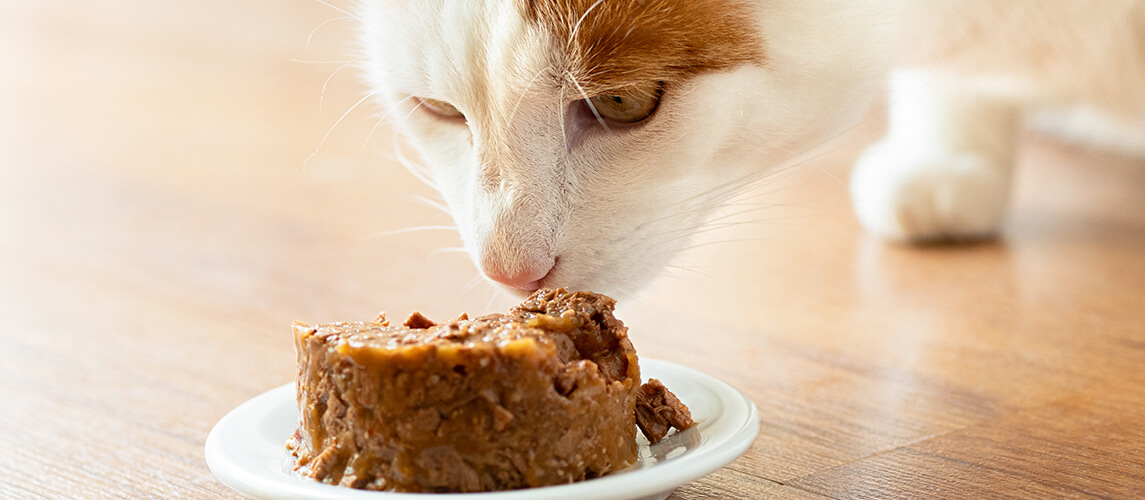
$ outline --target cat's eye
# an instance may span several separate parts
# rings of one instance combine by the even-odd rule
[[[421,107],[436,115],[445,118],[464,118],[464,114],[454,106],[444,101],[428,98],[416,98]]]
[[[643,86],[625,89],[623,91],[601,95],[588,99],[588,102],[600,117],[615,122],[625,124],[639,122],[649,117],[658,107],[662,93],[662,86],[658,83]]]

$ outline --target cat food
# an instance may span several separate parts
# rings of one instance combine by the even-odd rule
[[[372,322],[348,322],[314,326],[295,323],[294,332],[299,368],[297,384],[299,427],[287,444],[296,474],[324,482],[365,489],[408,492],[472,492],[556,485],[598,476],[630,466],[637,458],[637,422],[653,441],[668,431],[665,425],[688,426],[687,409],[660,384],[643,395],[637,357],[623,324],[612,315],[614,301],[602,295],[558,289],[538,291],[510,312],[438,324],[416,313],[402,326],[391,326],[383,316]]]
[[[676,428],[682,430],[692,427],[694,423],[689,409],[657,379],[651,379],[637,391],[636,408],[636,423],[641,431],[651,443],[658,443],[667,435],[671,428]]]

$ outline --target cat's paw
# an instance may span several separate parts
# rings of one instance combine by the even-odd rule
[[[999,230],[1006,208],[1010,183],[1009,166],[983,155],[965,152],[957,153],[896,146],[884,141],[870,147],[856,162],[851,179],[851,194],[855,214],[863,226],[872,233],[891,240],[907,242],[954,241],[973,240],[991,237]]]

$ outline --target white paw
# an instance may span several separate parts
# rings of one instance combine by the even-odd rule
[[[998,231],[1005,213],[1010,185],[1010,166],[981,154],[929,151],[881,142],[870,147],[856,162],[851,179],[851,196],[856,216],[868,231],[891,240],[913,242],[978,239],[991,236]]]

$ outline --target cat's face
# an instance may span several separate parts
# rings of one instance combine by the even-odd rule
[[[892,21],[885,18],[884,1],[766,0],[739,2],[732,0],[365,0],[360,6],[366,75],[384,108],[418,149],[445,200],[474,261],[488,277],[518,291],[554,285],[621,295],[647,284],[689,240],[708,214],[748,181],[833,133],[876,92],[874,83],[884,74]]]

